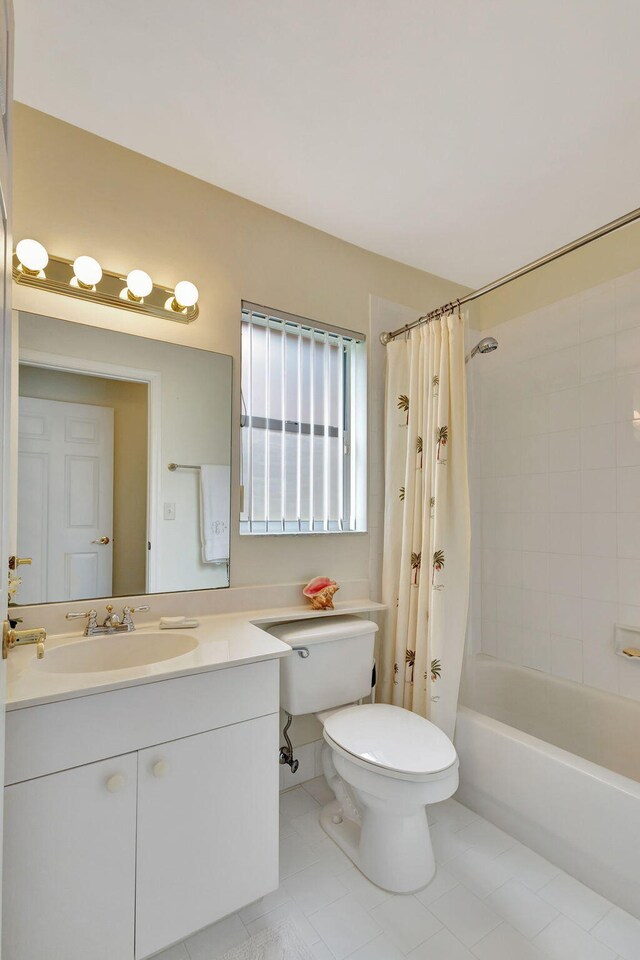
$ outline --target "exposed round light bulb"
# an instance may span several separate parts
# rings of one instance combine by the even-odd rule
[[[193,307],[197,302],[199,294],[197,287],[189,281],[183,280],[176,284],[174,296],[175,301],[180,309]]]
[[[37,241],[32,239],[22,239],[17,245],[16,250],[16,254],[21,265],[25,270],[33,274],[37,274],[47,266],[49,258],[45,247]]]
[[[78,285],[86,289],[90,289],[100,282],[102,275],[102,269],[99,263],[93,258],[85,255],[77,257],[73,264],[74,275]]]
[[[131,296],[136,299],[140,300],[149,295],[153,288],[153,283],[151,277],[144,271],[137,269],[133,269],[127,276],[127,288]]]

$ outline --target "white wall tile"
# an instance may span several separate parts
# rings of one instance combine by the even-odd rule
[[[505,586],[522,586],[522,552],[518,550],[506,550],[497,552],[496,569],[496,583]]]
[[[616,423],[616,462],[618,467],[623,467],[636,466],[640,465],[640,419],[621,422]]]
[[[618,556],[622,558],[629,558],[640,559],[640,513],[619,513],[617,516],[617,548]]]
[[[637,602],[640,597],[640,559],[618,559],[617,564],[618,592],[618,599],[620,603],[629,604],[633,604]]]
[[[553,555],[549,555],[549,579],[550,589],[557,593],[577,597],[581,597],[581,557],[577,555]]]
[[[552,635],[551,640],[552,672],[555,676],[581,683],[583,682],[582,663],[582,645],[578,639]]]
[[[580,553],[581,547],[581,519],[579,513],[557,513],[553,512],[549,514],[548,547],[549,553],[576,554]]]
[[[527,667],[547,673],[551,673],[551,637],[549,633],[541,630],[530,629],[524,625],[522,636],[522,664]]]
[[[637,327],[623,331],[619,331],[616,335],[616,368],[619,372],[628,371],[635,369],[640,369],[640,329]]]
[[[549,629],[552,635],[558,635],[563,637],[576,639],[580,637],[580,598],[551,593],[549,596]]]
[[[612,602],[618,600],[617,575],[617,562],[610,558],[582,556],[582,596],[589,599]]]
[[[617,509],[622,512],[640,512],[640,466],[620,468],[617,472]]]
[[[586,293],[579,298],[579,329],[581,341],[592,340],[615,332],[615,292],[612,284],[604,284]],[[571,298],[573,302],[576,298]]]
[[[617,542],[616,521],[617,513],[605,513],[591,512],[582,514],[581,521],[581,540],[582,554],[586,556],[592,556],[613,557],[617,555]]]
[[[616,364],[616,348],[614,335],[609,335],[580,344],[580,372],[581,382],[612,375]]]
[[[549,428],[548,400],[545,394],[537,394],[524,397],[522,403],[521,420],[523,436],[527,436],[546,433]]]
[[[580,468],[580,433],[578,429],[560,431],[549,435],[549,472],[576,470]]]
[[[496,613],[497,619],[508,625],[516,626],[520,626],[522,622],[522,591],[521,587],[505,586],[497,589],[497,598]]]
[[[616,328],[618,331],[640,326],[640,271],[636,271],[617,279],[614,284],[615,314]]]
[[[640,269],[636,272],[503,324],[494,331],[502,346],[497,361],[476,367],[474,378],[478,432],[492,452],[484,458],[480,524],[475,525],[476,539],[484,541],[473,557],[482,561],[480,609],[473,619],[485,653],[640,700],[640,670],[629,671],[612,650],[615,622],[640,623]]]
[[[583,470],[581,474],[581,486],[582,510],[586,512],[614,512],[616,508],[617,497],[616,488],[617,477],[615,468],[604,468],[606,469]]]
[[[543,474],[547,472],[549,468],[549,437],[545,434],[524,437],[522,441],[521,454],[521,472],[524,474]]]
[[[549,593],[545,591],[535,591],[526,589],[522,591],[522,626],[528,628],[538,631],[544,632],[549,630]]]
[[[579,387],[572,387],[561,391],[554,391],[548,395],[548,432],[554,432],[578,428],[580,424],[581,391]]]
[[[531,513],[523,512],[522,517],[522,550],[527,551],[540,552],[544,553],[550,551],[549,540],[549,535],[550,523],[549,514],[543,513]]]
[[[617,420],[622,421],[637,419],[640,417],[640,371],[635,371],[624,375],[618,376],[615,381],[615,414]]]
[[[580,465],[583,470],[611,467],[616,466],[616,443],[615,426],[608,424],[604,424],[581,428],[580,439],[581,456]]]
[[[616,419],[616,382],[612,376],[603,379],[581,384],[579,401],[580,413],[580,426],[589,426],[610,423]]]
[[[549,511],[549,475],[545,473],[534,473],[525,475],[520,478],[520,510],[525,506],[527,511],[538,513]]]
[[[581,512],[581,473],[577,471],[566,471],[559,473],[550,473],[548,480],[549,490],[549,511],[554,512]]]
[[[585,645],[589,643],[601,645],[610,645],[613,649],[613,631],[614,625],[618,618],[618,604],[614,601],[606,601],[588,598],[583,598],[581,602],[581,637]]]
[[[549,579],[548,554],[544,553],[523,552],[522,557],[522,585],[526,590],[541,591],[548,591],[549,587]]]
[[[586,685],[615,694],[619,694],[619,671],[620,659],[615,653],[612,646],[605,646],[586,644],[583,640],[583,681]]]

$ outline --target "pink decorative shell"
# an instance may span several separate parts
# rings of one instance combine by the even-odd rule
[[[326,577],[316,577],[309,582],[303,590],[303,594],[310,600],[311,604],[314,609],[334,609],[333,595],[340,589],[336,582]]]

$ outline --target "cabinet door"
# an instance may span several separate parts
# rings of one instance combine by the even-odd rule
[[[137,757],[134,753],[5,787],[3,957],[7,960],[54,960],[129,960],[133,957],[135,886],[135,846]]]
[[[278,714],[274,714],[140,751],[139,758],[137,878],[136,907],[136,957],[140,960],[230,913],[278,887]]]

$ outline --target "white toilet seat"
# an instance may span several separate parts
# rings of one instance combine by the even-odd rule
[[[430,721],[403,708],[385,704],[362,704],[340,709],[322,716],[324,738],[334,751],[353,763],[385,777],[423,783],[447,778],[458,765],[458,759],[454,746],[446,735]]]

